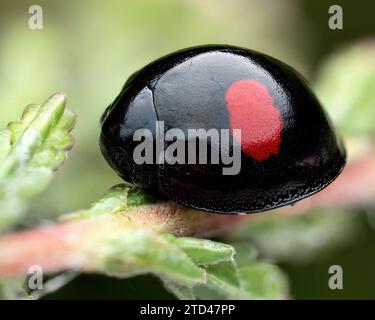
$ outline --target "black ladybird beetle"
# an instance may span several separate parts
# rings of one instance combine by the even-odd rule
[[[118,96],[103,114],[100,144],[103,155],[120,177],[159,196],[172,200],[182,205],[206,211],[229,214],[259,212],[294,203],[321,190],[333,181],[343,169],[346,159],[345,150],[326,114],[302,77],[289,66],[269,56],[247,49],[224,45],[211,45],[191,48],[172,53],[149,64],[131,76]],[[136,132],[151,133],[152,144],[148,144],[154,154],[142,164],[134,158],[137,149],[146,139],[135,138]],[[181,142],[185,152],[177,162],[160,161],[160,154],[177,142]],[[225,175],[223,168],[229,167],[223,156],[226,151],[227,158],[239,153],[240,169]],[[206,133],[225,132],[221,137],[206,135],[207,150],[201,150],[196,137],[188,135],[193,131]],[[170,137],[160,144],[157,137],[164,134]],[[168,155],[173,158],[180,149],[175,147]],[[206,151],[207,162],[200,161]],[[225,141],[228,148],[221,148]],[[143,149],[143,156],[150,150]]]

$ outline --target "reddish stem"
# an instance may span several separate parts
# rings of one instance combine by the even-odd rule
[[[7,277],[25,274],[31,265],[39,265],[47,272],[54,272],[66,269],[89,269],[90,257],[84,255],[83,249],[87,243],[99,237],[106,232],[110,232],[115,228],[120,228],[124,225],[149,228],[157,232],[166,232],[181,236],[200,236],[214,233],[230,227],[241,222],[261,217],[263,215],[235,216],[230,216],[211,214],[183,207],[170,202],[160,202],[162,203],[141,206],[126,212],[122,215],[112,215],[84,221],[67,223],[4,235],[0,239],[0,276]],[[280,212],[288,214],[305,212],[313,208],[322,208],[374,203],[375,195],[375,153],[369,153],[348,164],[338,179],[323,191],[307,199],[300,201],[296,206],[279,209]]]

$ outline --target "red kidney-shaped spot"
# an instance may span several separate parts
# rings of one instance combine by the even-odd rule
[[[278,154],[281,142],[281,136],[283,125],[279,109],[273,105],[273,98],[269,93],[266,87],[262,84],[253,79],[243,79],[232,83],[226,92],[225,98],[230,116],[230,129],[241,129],[241,139],[234,133],[234,138],[237,142],[241,141],[241,147],[245,156],[250,156],[258,161],[265,161],[272,155]]]

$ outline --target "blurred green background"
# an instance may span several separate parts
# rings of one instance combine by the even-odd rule
[[[27,226],[50,222],[58,214],[86,207],[119,180],[102,158],[98,149],[99,121],[100,115],[116,96],[129,75],[150,61],[178,49],[201,44],[224,43],[246,47],[267,53],[293,66],[311,82],[343,132],[347,134],[374,137],[375,126],[372,122],[375,117],[375,46],[372,39],[375,35],[373,16],[375,4],[369,1],[247,0],[226,1],[214,0],[91,1],[87,0],[42,1],[0,0],[0,127],[17,118],[25,105],[31,102],[40,103],[53,92],[62,91],[68,95],[68,107],[78,115],[78,122],[74,133],[76,144],[68,160],[46,192],[32,203],[31,216],[23,223]],[[365,206],[351,209],[312,213],[313,218],[299,217],[276,219],[272,217],[249,229],[249,240],[257,246],[260,256],[279,264],[289,277],[292,298],[375,298],[375,257],[374,253],[375,233],[370,222],[374,207]],[[79,277],[52,296],[56,298],[96,297],[101,298],[154,298],[171,297],[153,277],[143,276],[128,280],[117,280],[100,276],[87,275]],[[344,290],[330,290],[327,285],[328,266],[339,263],[344,269]],[[328,7],[333,4],[341,5],[344,12],[344,30],[330,30],[328,26]],[[43,7],[44,30],[28,29],[29,8],[33,3]],[[356,103],[351,100],[350,90],[358,84],[356,76],[366,79],[366,94],[359,90],[361,109],[346,110]],[[273,244],[270,240],[285,242],[285,254],[271,250]],[[345,120],[358,116],[355,126]],[[302,258],[296,259],[296,252],[303,252]],[[346,108],[342,107],[349,100],[352,104]]]

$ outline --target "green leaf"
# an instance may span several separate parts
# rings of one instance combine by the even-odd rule
[[[229,245],[208,240],[187,237],[173,238],[169,241],[175,240],[174,241],[183,251],[187,253],[190,258],[198,265],[205,265],[216,264],[220,262],[232,260],[234,253],[234,248]]]
[[[235,260],[237,264],[239,267],[246,266],[255,262],[256,262],[258,256],[258,252],[256,248],[249,242],[244,241],[242,242],[234,243],[233,246],[235,250],[236,254],[235,255]]]
[[[206,270],[207,274],[207,282],[203,285],[198,286],[194,288],[194,294],[200,299],[221,299],[253,299],[252,293],[245,290],[242,286],[241,279],[238,270],[238,268],[234,260],[232,260],[209,266]]]
[[[17,195],[22,199],[27,200],[32,198],[36,196],[44,190],[46,189],[53,177],[53,172],[47,168],[43,167],[31,167],[25,170],[25,175],[19,178],[19,185],[17,191]]]
[[[19,221],[27,208],[27,200],[37,195],[46,189],[53,177],[53,173],[65,160],[67,151],[73,146],[74,140],[69,133],[73,128],[75,120],[75,115],[65,107],[65,96],[59,93],[51,96],[42,106],[30,105],[26,107],[20,121],[10,123],[7,129],[0,132],[0,230],[8,228]]]
[[[194,294],[201,299],[248,299],[252,300],[259,299],[284,299],[288,298],[288,289],[287,280],[277,266],[256,261],[249,265],[240,268],[233,262],[226,262],[207,267],[207,283],[194,288]]]
[[[253,299],[286,299],[288,296],[288,286],[286,278],[276,266],[270,264],[260,263],[255,263],[248,266],[242,267],[238,269],[238,273],[241,285],[244,291],[248,292],[249,296]]]
[[[182,285],[168,279],[164,278],[164,280],[162,277],[162,281],[165,288],[170,292],[175,295],[178,299],[183,300],[195,300],[197,296],[195,296],[192,288],[187,286]]]
[[[174,281],[178,284],[188,286],[192,286],[205,281],[205,271],[197,266],[184,251],[170,241],[171,235],[167,238],[148,229],[136,228],[125,228],[119,233],[114,232],[103,239],[92,248],[98,262],[93,268],[102,272],[122,277],[127,277],[150,272]]]
[[[195,296],[201,299],[284,299],[288,297],[288,291],[287,280],[277,266],[256,261],[257,252],[252,247],[249,243],[245,243],[236,244],[236,249],[239,250],[235,255],[235,260],[231,259],[217,264],[207,266],[206,270],[207,274],[207,283],[196,286],[193,291]]]
[[[101,199],[93,204],[89,209],[85,209],[74,212],[73,213],[65,214],[62,218],[63,221],[70,221],[86,219],[112,213],[121,212],[125,212],[128,208],[137,206],[148,203],[152,203],[154,200],[151,195],[150,195],[143,190],[139,188],[128,183],[124,183],[115,186],[108,190]]]
[[[207,267],[207,285],[212,288],[219,292],[223,293],[228,299],[234,299],[245,298],[247,297],[246,293],[241,291],[238,275],[237,267],[233,261],[228,261]]]

